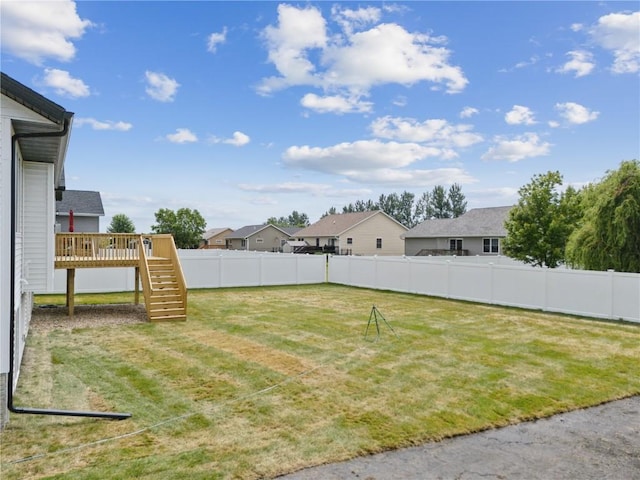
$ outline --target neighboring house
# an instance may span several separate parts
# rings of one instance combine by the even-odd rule
[[[475,208],[456,218],[426,220],[410,230],[403,235],[405,247],[404,252],[406,256],[427,255],[497,255],[502,254],[502,240],[506,237],[505,222],[512,207],[507,205],[501,207]]]
[[[275,252],[281,252],[284,246],[289,239],[295,235],[299,228],[285,227],[279,227],[269,224],[251,225],[243,227],[226,236],[226,248],[236,250],[262,251]]]
[[[203,235],[199,248],[204,249],[222,249],[226,248],[226,237],[234,231],[230,228],[225,227],[223,228],[215,228],[207,230]]]
[[[62,195],[62,199],[56,202],[56,231],[63,232],[69,232],[70,218],[70,211],[73,211],[73,232],[100,232],[99,224],[100,216],[104,216],[104,211],[100,193],[95,191],[65,190]]]
[[[32,312],[34,291],[49,291],[53,290],[54,266],[54,227],[56,200],[63,189],[63,167],[70,135],[73,114],[5,74],[1,73],[0,89],[1,93],[0,186],[0,428],[8,419],[7,408],[16,385]]]
[[[366,255],[402,255],[404,251],[404,243],[400,236],[406,232],[407,228],[381,210],[329,215],[322,218],[317,222],[295,233],[296,240],[304,241],[310,246],[321,247],[326,251],[334,251],[339,254]]]

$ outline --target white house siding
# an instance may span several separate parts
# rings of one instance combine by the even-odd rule
[[[404,254],[404,242],[400,237],[406,230],[404,227],[385,215],[378,214],[371,217],[342,234],[340,238],[340,249],[351,249],[353,255],[384,255],[397,256]],[[382,238],[382,248],[376,248],[376,242],[378,238]],[[347,238],[352,238],[353,242],[351,245],[347,244]]]
[[[23,272],[25,280],[27,281],[26,290],[31,291],[45,292],[53,288],[53,248],[54,228],[53,221],[55,214],[55,200],[53,188],[53,165],[49,164],[29,162],[23,162],[23,187],[24,197],[22,211],[24,263]]]
[[[23,349],[32,307],[32,295],[25,291],[27,277],[23,273],[23,266],[29,258],[22,248],[25,239],[23,234],[22,215],[17,216],[18,229],[16,241],[16,276],[12,280],[10,272],[11,257],[15,254],[11,250],[11,207],[12,187],[11,170],[12,160],[11,153],[13,129],[12,120],[16,119],[48,124],[52,123],[38,114],[3,95],[0,95],[0,296],[0,378],[0,428],[6,423],[8,416],[6,409],[6,389],[11,387],[6,384],[10,365],[9,350],[11,314],[10,303],[11,281],[16,282],[15,309],[16,328],[17,334],[16,357],[13,361],[16,369],[13,381],[17,382]],[[19,182],[16,193],[18,212],[24,213],[24,204],[20,202],[25,198],[25,187],[30,188],[31,183],[24,185],[32,180],[38,182],[43,178],[33,178],[29,173],[29,179],[25,180],[19,149],[16,170]],[[51,175],[47,189],[52,197],[49,203],[40,204],[40,209],[46,209],[49,216],[46,225],[50,226],[50,247],[45,246],[44,251],[53,255],[53,221],[54,217],[53,190],[53,166],[45,166],[51,171],[46,174]],[[49,272],[51,287],[53,286],[53,264],[52,259]],[[37,194],[30,190],[29,194]]]

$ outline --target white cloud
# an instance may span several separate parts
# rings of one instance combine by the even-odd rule
[[[596,120],[600,113],[596,111],[591,111],[587,108],[579,104],[572,102],[567,102],[565,103],[557,103],[554,108],[559,112],[560,116],[566,120],[569,124],[584,124]]]
[[[359,8],[358,10],[354,10],[342,7],[338,5],[334,5],[331,12],[334,21],[340,25],[345,33],[350,34],[355,30],[361,30],[367,26],[375,23],[379,21],[381,17],[381,12],[379,8],[373,7]]]
[[[437,85],[444,84],[448,93],[456,93],[462,91],[468,83],[461,69],[448,63],[450,51],[441,46],[442,38],[418,33],[410,33],[397,24],[381,24],[369,30],[356,33],[349,37],[346,44],[334,44],[324,52],[323,60],[329,67],[323,77],[325,84],[342,86],[357,90],[367,90],[376,85],[394,83],[409,85],[422,81],[432,82]]]
[[[223,143],[230,144],[236,146],[243,146],[249,143],[250,141],[250,137],[243,133],[236,130],[233,134],[232,138],[224,140]]]
[[[53,88],[55,92],[59,95],[73,98],[86,97],[90,95],[90,89],[82,80],[74,78],[67,71],[56,69],[45,69],[41,84],[44,86]]]
[[[349,97],[338,95],[319,96],[310,92],[302,98],[300,103],[304,107],[319,113],[335,113],[339,114],[350,113],[366,113],[372,111],[372,103],[361,101],[359,97],[353,96]]]
[[[226,41],[227,28],[224,27],[222,32],[216,33],[211,33],[208,38],[207,46],[207,50],[212,53],[216,53],[218,45],[225,43]]]
[[[145,74],[147,85],[145,90],[148,95],[154,99],[163,102],[170,102],[174,100],[177,90],[180,85],[175,79],[169,78],[166,74],[150,71],[146,71]]]
[[[244,191],[258,192],[263,193],[296,193],[316,195],[324,195],[333,188],[329,185],[325,184],[318,184],[302,182],[282,182],[284,183],[272,184],[239,184],[238,188]]]
[[[444,185],[456,183],[463,184],[469,184],[478,181],[473,176],[464,170],[459,168],[419,169],[410,170],[386,169],[383,168],[370,171],[355,171],[347,172],[345,175],[350,181],[362,183],[384,185],[403,188],[420,187],[431,187],[437,185]]]
[[[307,50],[324,47],[327,41],[325,20],[317,8],[311,7],[301,9],[281,3],[278,7],[278,27],[267,26],[263,32],[263,37],[266,41],[269,52],[268,56],[282,77],[265,78],[258,90],[265,94],[292,85],[314,85],[319,83],[313,75],[316,66],[308,59]]]
[[[585,76],[591,73],[595,66],[592,53],[582,50],[568,51],[566,55],[572,58],[556,71],[562,73],[575,73],[575,78]]]
[[[560,123],[556,121],[550,120],[548,123],[549,127],[554,128],[558,128],[560,125]]]
[[[74,126],[90,125],[93,130],[105,130],[126,131],[130,130],[134,126],[130,123],[120,121],[116,122],[108,120],[106,121],[100,121],[90,117],[88,118],[76,118],[74,121]]]
[[[463,108],[463,110],[459,113],[460,118],[470,118],[470,117],[479,113],[479,110],[473,107],[468,106]]]
[[[481,160],[506,160],[509,162],[516,162],[525,158],[549,155],[551,144],[547,142],[542,142],[538,135],[531,133],[525,133],[524,135],[516,136],[511,139],[502,136],[498,136],[494,138],[495,145],[489,148],[487,152],[481,156]]]
[[[187,128],[178,128],[174,134],[170,134],[166,135],[166,139],[173,143],[193,143],[198,141],[197,136]]]
[[[1,38],[2,49],[18,57],[37,65],[41,64],[45,59],[49,58],[61,61],[70,61],[75,57],[76,50],[72,40],[81,38],[86,29],[93,25],[91,21],[80,18],[76,11],[76,4],[72,1],[65,0],[53,2],[3,1],[0,5],[2,19]]]
[[[290,166],[328,173],[345,175],[357,171],[369,171],[384,168],[400,168],[405,167],[417,161],[442,155],[442,151],[437,148],[423,146],[415,143],[382,142],[378,140],[363,140],[350,143],[346,142],[328,147],[293,146],[288,148],[283,155],[283,162]]]
[[[527,107],[518,105],[514,105],[511,111],[507,112],[505,115],[505,120],[507,124],[514,125],[531,125],[536,123],[533,112]]]
[[[244,146],[250,142],[250,137],[247,135],[239,131],[234,131],[232,138],[220,138],[213,135],[209,137],[208,142],[216,144],[221,143],[233,145],[237,147]]]
[[[614,13],[603,16],[599,18],[598,23],[588,31],[597,44],[603,48],[611,51],[614,56],[614,61],[611,68],[614,73],[635,73],[640,71],[640,11],[629,13]]]
[[[464,148],[483,141],[483,136],[471,131],[474,127],[465,124],[453,125],[442,119],[429,119],[419,123],[416,119],[385,116],[374,120],[370,126],[372,132],[376,137],[395,140],[422,143],[432,146],[448,148]]]
[[[450,50],[443,46],[447,38],[420,33],[410,33],[397,24],[378,24],[367,30],[352,32],[357,28],[363,28],[378,20],[378,9],[367,9],[351,10],[334,7],[334,16],[343,28],[343,34],[329,35],[326,22],[320,11],[313,7],[300,8],[281,4],[278,8],[278,26],[269,26],[262,32],[269,51],[269,61],[273,63],[280,76],[264,78],[258,88],[258,93],[267,94],[290,86],[305,85],[319,87],[333,91],[347,90],[350,94],[366,95],[371,87],[378,85],[392,83],[408,85],[423,81],[431,82],[439,89],[442,85],[450,94],[462,91],[468,82],[460,68],[449,63]]]

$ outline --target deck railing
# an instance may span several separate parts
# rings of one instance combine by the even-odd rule
[[[55,256],[56,266],[77,264],[75,265],[87,267],[109,265],[121,265],[126,266],[136,264],[139,260],[138,243],[145,240],[138,234],[80,233],[57,233],[55,237]]]
[[[458,250],[444,249],[422,249],[415,255],[420,256],[469,256],[469,250],[465,249]]]

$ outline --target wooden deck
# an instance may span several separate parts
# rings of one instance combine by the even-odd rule
[[[149,256],[153,256],[150,251],[153,243],[152,236],[143,236],[132,234],[71,233],[57,233],[55,241],[55,269],[118,267],[139,267],[140,259],[139,245],[142,244]]]
[[[80,268],[135,267],[135,303],[138,303],[139,285],[142,284],[148,316],[151,321],[186,319],[187,289],[172,235],[105,234],[99,233],[57,233],[55,239],[55,269],[67,269],[67,304],[70,316],[73,316],[75,281],[75,269]]]

